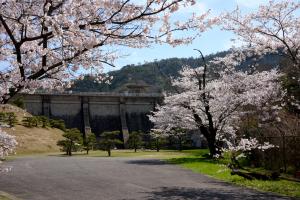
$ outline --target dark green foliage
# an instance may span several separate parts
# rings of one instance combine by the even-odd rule
[[[151,138],[151,146],[152,150],[154,148],[158,153],[162,147],[166,142],[166,139],[161,137],[153,137],[155,138]]]
[[[64,131],[66,130],[65,124],[64,120],[60,119],[50,119],[49,124],[50,122],[50,127],[53,128],[57,128]]]
[[[82,135],[78,129],[74,128],[72,129],[67,129],[63,135],[65,138],[64,140],[59,140],[57,143],[57,145],[62,147],[61,150],[62,151],[66,152],[67,155],[72,156],[72,152],[78,151],[82,143]]]
[[[24,126],[27,127],[31,128],[34,127],[40,127],[45,128],[50,126],[49,119],[45,116],[32,116],[28,117],[24,117],[22,121]]]
[[[38,127],[38,122],[39,122],[37,117],[35,116],[31,116],[33,117],[24,117],[22,121],[24,126],[30,128],[34,127]]]
[[[4,123],[7,124],[11,127],[13,127],[16,123],[17,125],[18,120],[17,122],[17,118],[15,114],[16,113],[10,112],[0,112],[0,123]]]
[[[23,97],[20,97],[16,98],[16,99],[12,101],[12,105],[14,105],[20,108],[24,109],[25,107],[24,101]]]
[[[139,147],[140,148],[143,144],[142,135],[143,137],[143,132],[139,131],[134,131],[129,134],[129,138],[128,142],[129,148],[130,148],[134,149],[135,153]]]
[[[156,151],[159,152],[161,147],[161,138],[157,137],[158,138],[154,138],[153,141]]]
[[[50,126],[49,118],[48,118],[45,116],[37,116],[37,121],[38,119],[39,124],[41,124],[42,128],[46,128],[46,127]]]
[[[8,115],[4,112],[0,112],[0,122],[2,122],[2,123],[6,121],[6,115]]]
[[[86,150],[87,154],[89,154],[89,150],[93,150],[97,144],[97,140],[96,137],[94,133],[90,133],[86,138],[84,144],[84,149]]]
[[[12,127],[16,124],[17,124],[18,121],[17,120],[15,113],[11,112],[10,112],[8,113],[7,114],[7,122],[10,127]]]
[[[108,152],[108,156],[111,156],[111,150],[118,144],[122,144],[122,141],[118,139],[120,132],[121,131],[114,131],[110,132],[103,132],[100,136],[100,140],[99,144],[101,149]]]
[[[177,144],[177,148],[180,152],[181,151],[183,150],[183,146],[187,141],[186,132],[187,131],[181,128],[174,128],[170,131],[172,132],[170,140],[175,140],[175,143]]]

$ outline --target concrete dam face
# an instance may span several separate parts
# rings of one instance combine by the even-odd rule
[[[105,131],[110,131],[119,130],[121,131],[124,142],[128,140],[128,132],[141,130],[145,132],[149,131],[152,125],[147,116],[150,112],[154,110],[156,104],[162,99],[162,95],[158,93],[123,93],[71,93],[49,94],[45,93],[33,94],[22,94],[24,100],[25,108],[28,112],[34,115],[44,115],[52,119],[64,119],[67,128],[78,128],[82,133],[92,132],[98,135]]]

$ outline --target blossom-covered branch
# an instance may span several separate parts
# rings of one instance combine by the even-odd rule
[[[119,46],[124,46],[136,48],[145,47],[155,43],[168,43],[172,45],[186,44],[192,41],[195,37],[215,23],[215,20],[206,20],[208,13],[203,13],[199,15],[191,15],[191,18],[184,22],[174,22],[171,18],[178,9],[196,4],[194,0],[150,0],[137,2],[129,0],[116,0],[112,1],[104,0],[60,0],[56,1],[52,0],[19,1],[11,0],[3,0],[0,4],[0,58],[2,62],[6,63],[7,67],[0,72],[0,102],[5,103],[15,94],[23,89],[32,90],[39,88],[56,89],[64,85],[71,79],[72,75],[78,75],[80,68],[88,69],[93,67],[97,74],[102,74],[102,63],[111,63],[119,56],[114,49]],[[195,34],[184,37],[176,37],[172,32],[181,31],[195,29]]]

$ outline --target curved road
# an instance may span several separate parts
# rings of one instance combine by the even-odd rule
[[[198,200],[207,199],[211,200],[228,199],[246,200],[275,199],[290,199],[267,193],[263,193],[214,180],[203,175],[194,173],[174,165],[170,165],[158,160],[135,158],[115,158],[69,157],[46,156],[44,157],[25,157],[6,162],[6,165],[14,167],[11,172],[0,174],[0,190],[12,194],[21,199],[28,200]]]

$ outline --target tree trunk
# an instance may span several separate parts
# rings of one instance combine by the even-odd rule
[[[111,149],[108,149],[108,155],[110,158],[111,154]]]
[[[87,147],[87,154],[89,154],[89,149]]]
[[[160,149],[159,146],[159,142],[157,138],[156,141],[156,150],[158,153]]]
[[[183,138],[179,137],[179,151],[182,151],[182,139]]]
[[[72,156],[72,141],[69,148],[69,150],[68,155],[71,156]]]
[[[205,137],[207,141],[210,154],[210,156],[211,158],[217,154],[218,152],[217,153],[216,138],[216,131],[212,129],[210,129],[204,126],[201,126],[200,129],[200,131],[204,137]]]
[[[135,147],[134,151],[135,149],[135,152],[137,152],[137,148]]]
[[[215,142],[215,138],[207,138],[208,146],[210,154],[210,157],[212,157],[216,155],[217,153],[216,145]]]

